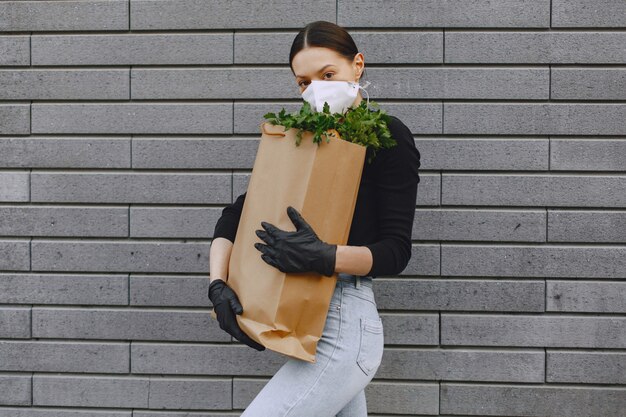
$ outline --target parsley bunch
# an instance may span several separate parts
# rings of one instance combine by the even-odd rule
[[[267,113],[263,116],[270,124],[284,126],[284,131],[294,128],[299,129],[297,133],[296,146],[300,145],[303,132],[310,131],[314,133],[313,139],[314,143],[320,144],[323,135],[329,143],[328,131],[333,129],[337,131],[342,139],[347,141],[365,146],[369,152],[368,163],[375,157],[376,151],[382,148],[389,148],[398,144],[392,137],[388,127],[391,120],[384,110],[380,109],[378,103],[369,100],[374,110],[368,109],[366,101],[362,100],[358,106],[349,108],[345,113],[330,113],[329,105],[325,102],[322,113],[314,111],[309,103],[305,101],[299,111],[295,113],[287,113],[284,107],[277,115],[273,113]]]

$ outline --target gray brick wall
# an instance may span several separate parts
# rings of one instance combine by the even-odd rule
[[[130,417],[237,416],[286,359],[270,351],[256,352],[222,332],[208,313],[208,258],[213,229],[222,208],[245,190],[253,164],[262,115],[284,106],[292,112],[301,102],[288,67],[288,49],[296,31],[312,20],[330,20],[348,28],[365,55],[371,97],[410,126],[423,159],[413,235],[414,243],[411,263],[400,276],[379,277],[374,287],[385,328],[386,347],[381,367],[366,391],[371,415],[452,416],[626,417],[626,2],[622,0],[494,0],[346,1],[342,0],[261,2],[233,0],[0,1],[0,417]]]

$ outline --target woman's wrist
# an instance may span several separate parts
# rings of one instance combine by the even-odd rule
[[[372,253],[368,247],[364,246],[337,245],[335,273],[343,273],[364,276],[371,270],[373,259]]]

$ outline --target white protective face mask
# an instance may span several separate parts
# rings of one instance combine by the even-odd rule
[[[325,102],[328,102],[331,113],[344,113],[352,104],[356,99],[359,89],[363,89],[367,97],[367,104],[369,108],[369,95],[365,89],[370,83],[368,80],[363,87],[357,82],[326,80],[312,80],[305,90],[302,94],[302,98],[310,104],[312,108],[318,112],[322,112]]]

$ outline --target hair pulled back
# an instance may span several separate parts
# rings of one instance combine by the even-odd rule
[[[350,62],[352,62],[355,56],[359,51],[352,37],[343,27],[331,22],[319,20],[310,23],[303,28],[296,36],[292,44],[289,56],[289,64],[292,71],[295,75],[292,65],[293,59],[298,52],[308,47],[324,47],[335,51]],[[362,76],[366,75],[364,70]]]

